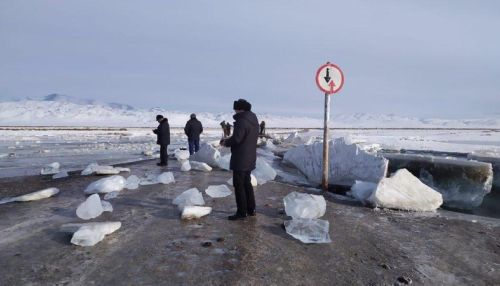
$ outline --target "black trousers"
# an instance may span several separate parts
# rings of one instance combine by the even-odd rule
[[[245,215],[254,211],[255,211],[255,200],[253,188],[251,184],[251,171],[233,171],[233,185],[235,190],[235,194],[237,207],[237,213],[241,215]]]
[[[168,145],[160,145],[160,163],[163,164],[168,164],[168,156],[167,149]]]

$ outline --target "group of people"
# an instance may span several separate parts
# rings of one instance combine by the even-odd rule
[[[256,115],[251,111],[252,105],[247,101],[242,99],[233,102],[234,117],[234,129],[231,137],[231,126],[229,123],[221,122],[224,132],[224,138],[220,140],[220,145],[231,148],[230,168],[233,172],[233,184],[235,192],[237,210],[235,214],[228,217],[229,220],[243,220],[248,216],[256,216],[256,207],[254,193],[251,183],[251,171],[255,169],[256,163],[257,140],[260,134],[264,135],[265,129],[265,124],[263,120],[259,125]],[[160,146],[160,162],[156,165],[163,166],[168,166],[168,158],[167,148],[170,143],[170,130],[167,118],[157,114],[156,119],[160,125],[152,131],[157,135],[157,142]],[[203,131],[203,127],[200,121],[197,119],[195,114],[191,114],[190,119],[186,124],[184,131],[188,139],[189,151],[191,155],[199,150],[199,145],[200,135]]]

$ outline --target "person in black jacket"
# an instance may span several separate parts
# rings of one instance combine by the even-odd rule
[[[201,122],[197,119],[195,114],[194,113],[190,115],[190,119],[186,124],[184,129],[185,133],[188,138],[188,143],[189,151],[190,155],[192,155],[196,152],[198,152],[199,148],[200,135],[203,131],[203,128]]]
[[[236,114],[232,117],[235,118],[233,135],[229,138],[220,140],[222,146],[231,147],[230,169],[233,170],[233,184],[235,191],[237,210],[236,214],[228,217],[229,220],[240,220],[245,219],[247,215],[256,216],[256,208],[253,188],[251,184],[251,171],[255,169],[256,165],[256,158],[257,142],[259,131],[259,124],[256,115],[251,110],[251,104],[244,99],[240,99],[234,102],[233,108]]]
[[[261,135],[265,135],[265,121],[262,121],[260,124],[260,130],[259,134]]]
[[[168,164],[168,157],[167,148],[170,143],[170,131],[168,121],[168,119],[163,117],[162,115],[157,115],[156,118],[159,124],[158,128],[153,130],[153,131],[157,136],[157,144],[160,145],[160,163],[157,163],[157,165],[162,166],[167,166]]]

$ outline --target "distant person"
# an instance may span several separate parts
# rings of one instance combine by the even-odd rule
[[[231,147],[231,151],[230,168],[233,172],[233,184],[235,191],[237,210],[235,214],[228,217],[229,220],[243,220],[248,216],[256,216],[256,208],[253,188],[251,182],[251,171],[255,169],[256,165],[256,157],[257,143],[259,128],[259,124],[256,115],[251,110],[251,104],[242,98],[237,101],[234,101],[233,108],[236,114],[232,117],[235,119],[234,128],[234,132],[232,136],[226,139],[222,139],[220,143],[222,146]]]
[[[262,121],[260,124],[260,130],[259,134],[261,135],[265,135],[265,121]]]
[[[160,145],[160,163],[157,163],[158,166],[167,166],[168,164],[168,155],[167,148],[170,143],[170,131],[168,121],[168,119],[163,117],[162,115],[157,115],[156,118],[157,122],[159,123],[158,128],[153,130],[153,131],[157,136],[157,144]]]
[[[220,123],[220,124],[223,131],[223,137],[227,137],[227,131],[226,124],[225,120]]]
[[[184,130],[185,133],[188,138],[188,144],[190,156],[191,155],[195,154],[194,153],[199,151],[199,147],[200,135],[203,131],[202,123],[197,119],[195,114],[194,113],[190,115],[190,119],[186,124]]]
[[[226,133],[227,133],[226,137],[232,136],[231,135],[231,129],[232,125],[228,122],[226,124]]]

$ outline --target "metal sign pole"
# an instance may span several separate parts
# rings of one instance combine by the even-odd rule
[[[324,123],[323,146],[323,165],[322,188],[324,192],[328,191],[329,171],[329,146],[328,142],[329,134],[329,128],[330,106],[330,97],[328,93],[325,93],[324,119]]]

